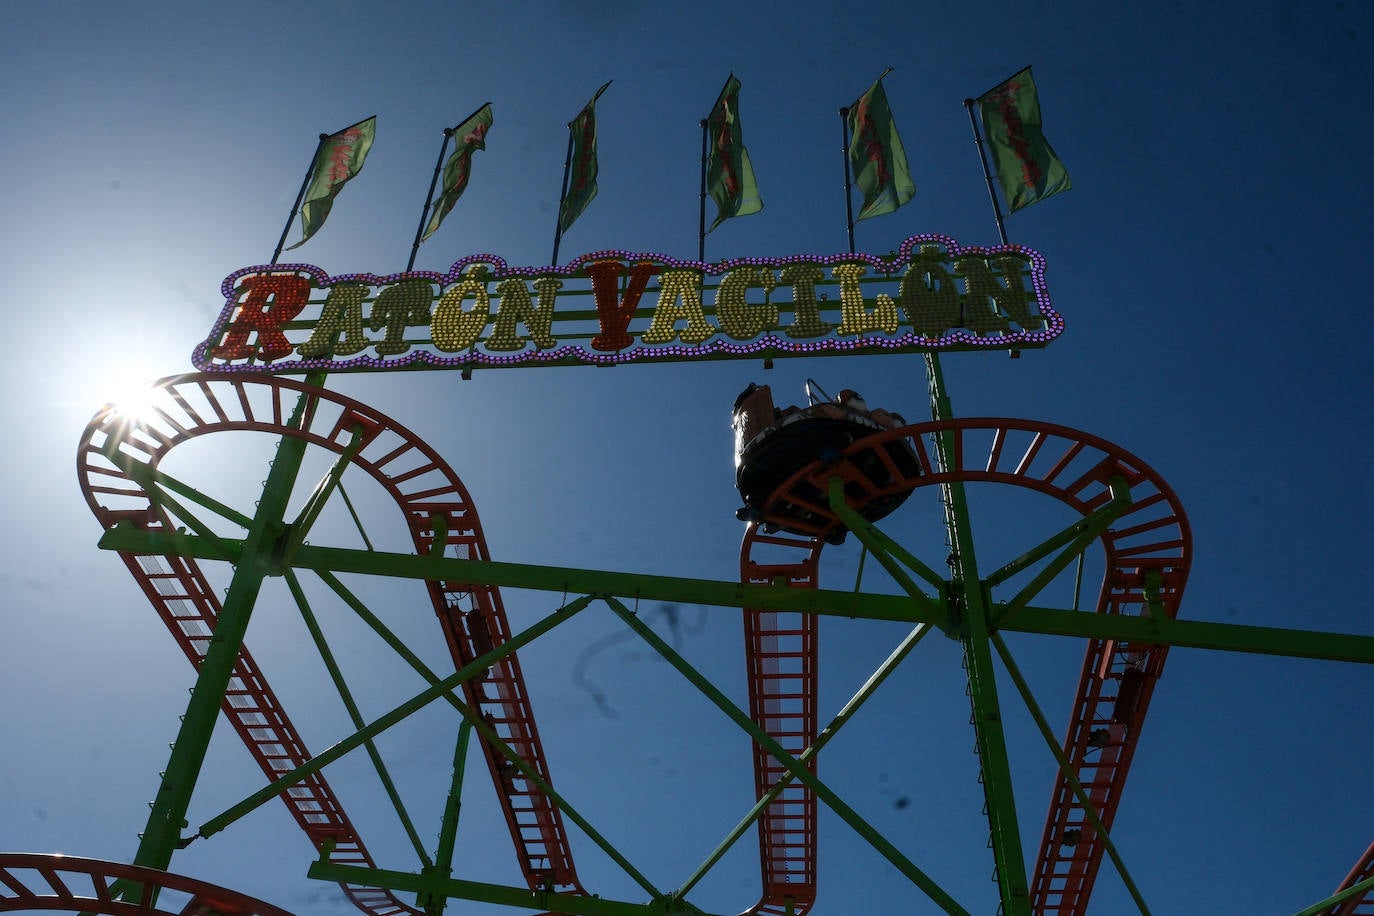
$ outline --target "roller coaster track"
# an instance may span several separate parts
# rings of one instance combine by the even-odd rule
[[[130,473],[146,478],[176,445],[212,433],[249,431],[296,438],[338,454],[354,446],[352,464],[371,475],[395,500],[408,525],[417,551],[428,554],[441,530],[443,551],[460,558],[489,559],[480,523],[467,492],[450,467],[424,441],[377,410],[335,393],[288,379],[246,379],[190,374],[161,382],[152,417],[132,425],[113,410],[102,411],[87,427],[78,454],[78,471],[89,507],[105,529],[125,521],[153,531],[176,529],[163,500],[153,496]],[[581,893],[561,812],[538,788],[482,740],[482,749],[529,887]],[[200,668],[222,607],[198,564],[189,558],[121,553],[122,559],[192,664]],[[304,743],[246,647],[240,652],[222,710],[270,781],[311,759]],[[517,658],[512,652],[481,677],[463,683],[466,700],[530,767],[547,780],[549,772]],[[497,588],[428,581],[429,596],[457,667],[510,639],[510,628]],[[375,867],[373,860],[322,773],[315,773],[280,796],[309,840],[335,864]],[[355,905],[373,916],[419,913],[386,890],[345,884],[342,889]],[[299,395],[307,399],[299,430],[286,422]]]
[[[1348,900],[1325,911],[1321,916],[1374,916],[1374,889]],[[1374,844],[1371,844],[1339,886],[1338,891],[1353,888],[1356,884],[1374,877]]]
[[[1106,554],[1106,573],[1095,609],[1104,615],[1155,612],[1175,617],[1189,567],[1191,536],[1180,504],[1170,487],[1142,461],[1098,437],[1052,424],[1010,419],[966,419],[913,425],[863,438],[846,449],[838,461],[813,465],[792,476],[771,496],[763,516],[786,517],[816,545],[843,526],[828,508],[825,496],[831,478],[840,477],[848,504],[857,509],[883,497],[953,481],[1002,484],[1026,488],[1054,497],[1085,517],[1109,503],[1113,478],[1129,485],[1132,501],[1100,539]],[[1156,681],[1161,674],[1168,647],[1090,640],[1086,653],[1064,743],[1065,755],[1108,829],[1113,820]],[[1082,916],[1105,850],[1063,775],[1058,773],[1032,878],[1033,912],[1039,916]],[[769,644],[750,642],[751,705],[760,724],[766,724],[768,697],[784,694],[798,709],[815,710],[815,636],[800,640],[806,648],[799,683],[812,692],[801,697],[781,693],[782,679],[769,673]],[[814,897],[815,830],[814,807],[799,807],[808,817],[794,832],[770,835],[765,824],[762,834],[775,852],[765,859],[765,888],[772,887],[768,863],[806,863],[795,872],[813,881],[792,892],[799,902]],[[789,567],[770,568],[746,562],[745,581],[767,581],[781,573],[791,585],[814,585],[815,546],[811,555]],[[925,441],[943,433],[952,433],[950,468],[937,468]],[[756,777],[763,792],[780,774],[756,746]],[[751,532],[746,538],[746,553],[759,537]],[[903,454],[916,456],[917,463],[895,459]],[[895,450],[890,445],[905,441],[910,450]]]
[[[232,890],[158,870],[97,860],[46,854],[0,854],[0,912],[60,912],[102,914],[106,916],[277,916],[291,916],[286,911]],[[139,889],[136,900],[122,900],[115,885],[136,885]],[[171,901],[177,901],[178,909],[166,908]]]
[[[1157,474],[1133,455],[1095,436],[1052,424],[1010,419],[966,419],[912,425],[855,441],[836,461],[811,464],[776,489],[764,513],[815,521],[796,535],[749,525],[741,550],[741,582],[816,589],[820,551],[841,526],[825,502],[831,479],[839,477],[851,508],[923,487],[958,482],[1015,485],[1053,497],[1085,518],[1109,504],[1114,482],[1129,486],[1131,500],[1100,537],[1107,568],[1096,604],[1097,613],[1176,615],[1190,563],[1191,534],[1175,494]],[[430,447],[386,416],[354,400],[291,380],[189,375],[162,382],[154,418],[132,425],[110,410],[95,417],[83,438],[77,462],[88,504],[105,529],[126,522],[152,531],[176,528],[163,493],[148,492],[160,462],[175,445],[209,433],[251,431],[296,438],[349,459],[390,493],[404,517],[417,552],[487,560],[487,548],[471,499],[452,470]],[[1168,647],[1093,639],[1088,643],[1062,747],[1105,827],[1111,827]],[[790,754],[799,755],[817,739],[818,615],[746,609],[744,617],[750,717]],[[815,902],[817,883],[817,802],[809,789],[791,782],[769,803],[758,823],[763,895],[748,915],[802,916]],[[1039,916],[1084,916],[1105,848],[1062,774],[1056,774],[1038,854],[1031,867],[1032,912]],[[529,887],[583,894],[558,806],[483,741],[484,755]],[[162,872],[69,859],[60,862],[92,885],[94,899],[70,893],[53,856],[32,863],[0,858],[0,909],[52,909],[119,914],[135,912],[111,893],[110,878],[197,892]],[[201,665],[221,607],[197,563],[174,555],[120,553],[123,560],[191,662]],[[222,709],[270,781],[308,761],[310,754],[245,647],[235,667]],[[425,583],[455,665],[460,667],[512,638],[496,587],[433,580]],[[547,781],[549,773],[518,663],[513,654],[462,686],[468,702],[527,765]],[[322,774],[315,773],[280,796],[309,839],[332,863],[373,867],[373,860]],[[373,916],[419,914],[386,889],[343,884],[352,903]],[[768,752],[754,745],[755,790],[761,799],[787,772]],[[1374,910],[1374,891],[1330,909],[1327,916],[1357,916]],[[277,915],[271,907],[216,897],[229,913]],[[1374,874],[1373,846],[1341,885],[1348,888]],[[926,442],[947,434],[949,467],[938,467]],[[307,400],[299,430],[286,420],[299,396]],[[34,890],[20,875],[39,874],[48,890]]]
[[[1176,494],[1145,462],[1100,437],[1054,424],[1016,419],[970,418],[918,424],[865,437],[847,448],[836,462],[812,464],[785,481],[769,500],[763,516],[785,517],[816,546],[843,526],[829,509],[825,496],[832,478],[841,478],[846,502],[854,509],[916,488],[952,482],[1000,484],[1026,488],[1054,498],[1085,517],[1109,504],[1114,478],[1130,487],[1131,501],[1099,539],[1105,554],[1105,574],[1096,603],[1097,614],[1177,614],[1191,560],[1191,531]],[[1156,682],[1162,674],[1168,646],[1089,639],[1062,749],[1107,830],[1113,823]],[[1038,853],[1031,866],[1031,903],[1034,916],[1084,916],[1105,849],[1062,772],[1056,774]],[[762,833],[779,863],[805,862],[795,873],[815,876],[815,808],[800,808],[811,818],[787,835]],[[768,654],[751,643],[750,680],[752,707],[760,724],[758,698],[782,688],[780,679],[757,674]],[[805,642],[802,684],[812,693],[788,699],[799,709],[815,710],[816,641],[813,632]],[[1322,916],[1374,915],[1374,889],[1328,909]],[[815,554],[779,571],[791,584],[815,586]],[[1371,845],[1337,889],[1342,891],[1374,876],[1374,849]],[[776,782],[778,768],[755,747],[756,778],[764,788]],[[949,468],[939,469],[925,443],[950,433]],[[746,581],[767,581],[771,570],[746,564]],[[814,883],[790,891],[798,901],[814,899]],[[746,534],[746,552],[758,536]],[[915,454],[919,468],[901,457]],[[770,875],[765,858],[765,888]]]
[[[750,718],[790,754],[798,757],[817,740],[818,615],[746,610],[744,616]],[[763,892],[760,901],[746,913],[762,916],[789,916],[806,912],[815,900],[817,875],[816,832],[817,805],[814,794],[797,782],[789,782],[763,812],[758,825]],[[816,538],[762,533],[756,524],[749,524],[741,550],[741,582],[817,588],[817,567],[823,542]],[[756,797],[762,799],[788,772],[778,760],[754,742],[753,751]],[[815,773],[814,757],[807,765]]]

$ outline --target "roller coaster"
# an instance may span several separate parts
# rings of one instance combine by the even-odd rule
[[[1178,620],[1192,558],[1189,524],[1174,490],[1140,458],[1092,434],[1033,420],[952,417],[935,354],[926,354],[933,414],[930,422],[878,424],[775,475],[749,498],[738,583],[494,562],[473,501],[449,463],[414,433],[375,408],[322,387],[321,374],[295,379],[224,373],[184,375],[159,382],[150,408],[130,417],[113,405],[96,415],[82,436],[76,464],[86,501],[103,530],[100,546],[117,553],[198,675],[188,708],[132,865],[41,855],[0,856],[0,910],[222,916],[285,912],[257,899],[168,871],[177,850],[216,833],[276,797],[318,852],[309,876],[338,883],[349,900],[368,916],[438,915],[450,900],[463,899],[539,912],[617,916],[699,913],[689,893],[734,842],[756,829],[762,893],[745,914],[800,916],[817,908],[819,806],[849,825],[942,913],[970,912],[821,781],[819,752],[925,635],[936,630],[961,643],[1001,912],[1021,916],[1085,915],[1104,860],[1114,864],[1142,912],[1148,912],[1110,836],[1167,651],[1175,645],[1374,663],[1374,638]],[[709,859],[672,891],[655,887],[558,790],[518,658],[519,650],[598,602],[653,648],[752,739],[755,805]],[[379,718],[365,722],[338,678],[357,731],[323,752],[312,753],[243,640],[263,580],[281,576],[300,605],[327,668],[337,669],[295,573],[311,570],[428,682],[427,689]],[[411,873],[380,868],[325,774],[327,767],[417,711],[437,701],[459,712],[454,791],[444,810],[438,850]],[[738,609],[744,617],[747,700],[740,706],[642,621],[626,603],[642,598]],[[1020,488],[1057,500],[1078,519],[990,575],[979,571],[963,488],[971,483]],[[510,887],[452,875],[461,762],[474,735],[504,817],[524,885]],[[993,668],[999,657],[1058,761],[1038,850],[1028,862],[1021,844]],[[819,622],[822,616],[905,621],[911,631],[851,701],[823,726],[818,712]],[[259,501],[250,511],[227,506],[167,473],[161,464],[175,448],[200,437],[231,440],[251,432],[276,437],[276,452]],[[369,476],[394,502],[414,552],[315,546],[306,538],[351,467]],[[341,573],[422,580],[442,633],[453,670],[432,670],[343,584]],[[1056,738],[1001,638],[1003,632],[1036,632],[1081,638],[1087,645],[1065,728]],[[264,774],[262,789],[187,834],[184,819],[215,723],[223,714]],[[937,572],[882,531],[877,522],[922,487],[938,491],[950,546],[947,574]],[[895,595],[821,589],[818,569],[825,548],[852,535],[901,588]],[[1105,574],[1092,611],[1035,606],[1037,595],[1093,543],[1105,556]],[[643,900],[608,900],[584,885],[575,867],[570,822],[644,890]],[[1304,916],[1374,914],[1374,850],[1370,846],[1330,897],[1303,911]],[[502,603],[502,586],[564,594],[559,609],[516,633]],[[307,450],[326,453],[329,469],[291,521],[286,514]],[[230,589],[218,598],[204,564],[231,564]]]

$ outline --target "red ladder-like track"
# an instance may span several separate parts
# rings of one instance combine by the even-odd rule
[[[837,462],[812,465],[793,476],[776,491],[763,515],[788,518],[793,526],[805,529],[810,518],[814,544],[842,527],[829,510],[825,495],[832,477],[842,479],[847,502],[857,508],[887,496],[948,482],[995,483],[1026,488],[1054,497],[1085,517],[1109,502],[1111,481],[1117,477],[1131,488],[1132,501],[1102,538],[1107,570],[1097,604],[1099,614],[1145,613],[1147,579],[1153,583],[1158,609],[1174,618],[1189,568],[1191,536],[1180,504],[1170,487],[1140,459],[1098,437],[1053,424],[1007,419],[967,419],[914,425],[869,436],[848,447]],[[1064,743],[1065,752],[1108,829],[1111,825],[1167,647],[1090,640]],[[1040,916],[1083,916],[1105,850],[1061,773],[1056,777],[1044,833],[1032,876],[1033,912]],[[809,818],[787,843],[774,839],[782,861],[806,861],[802,874],[813,875],[815,851],[814,808],[807,808]],[[925,444],[928,436],[951,433],[950,468],[940,472]],[[751,689],[763,697],[771,688],[766,675],[755,675],[769,656],[751,645]],[[775,782],[780,768],[760,769],[760,750],[756,748],[756,777],[764,788]],[[801,708],[815,710],[815,674],[801,681],[813,693],[795,700]],[[814,558],[794,583],[814,585]],[[814,673],[814,635],[805,667]],[[916,454],[920,468],[893,455]],[[909,451],[889,447],[905,439]],[[763,581],[762,571],[747,581]]]
[[[818,615],[746,610],[744,617],[750,718],[795,758],[815,742],[817,733]],[[815,902],[817,874],[816,829],[817,807],[813,792],[793,780],[776,797],[759,818],[759,837],[763,892],[760,901],[746,913],[764,916],[800,916]],[[817,564],[823,544],[819,539],[783,534],[766,535],[750,523],[741,549],[741,583],[785,584],[789,587],[817,588]],[[784,767],[756,742],[753,746],[756,798],[762,798],[787,773]],[[807,765],[815,773],[814,757]]]
[[[1335,906],[1325,912],[1322,916],[1374,916],[1374,889]],[[1370,844],[1360,859],[1341,883],[1337,890],[1344,890],[1374,876],[1374,844]]]
[[[1124,615],[1156,612],[1176,617],[1191,562],[1191,532],[1176,494],[1155,471],[1134,455],[1094,435],[1048,423],[1000,418],[974,418],[919,424],[877,434],[852,444],[833,465],[811,465],[785,482],[773,496],[765,516],[776,512],[796,525],[798,519],[821,518],[809,533],[822,540],[841,526],[830,513],[825,495],[832,477],[841,477],[847,502],[856,509],[887,496],[945,482],[992,483],[1026,488],[1053,497],[1084,517],[1108,504],[1113,477],[1130,487],[1131,502],[1100,538],[1107,567],[1096,604],[1097,613]],[[1168,647],[1089,639],[1062,749],[1108,830],[1112,825],[1156,682],[1162,673]],[[1084,916],[1105,849],[1061,772],[1056,774],[1041,842],[1031,875],[1032,912],[1038,916]],[[1328,910],[1325,916],[1374,916],[1373,889]],[[949,470],[939,473],[924,442],[944,432],[952,435]],[[1336,890],[1344,890],[1374,875],[1374,848],[1370,847]],[[921,473],[893,457],[910,453],[891,446],[903,440],[918,457]],[[814,819],[796,845],[814,854]]]
[[[175,530],[176,521],[101,450],[111,444],[154,469],[175,445],[211,433],[252,431],[297,438],[337,454],[343,452],[358,429],[363,441],[351,463],[368,473],[394,498],[409,525],[417,552],[427,553],[434,544],[433,514],[447,520],[443,549],[452,556],[489,560],[479,520],[467,492],[450,467],[422,440],[378,411],[352,399],[289,379],[243,379],[212,375],[187,375],[160,382],[151,418],[132,425],[110,409],[98,414],[83,434],[77,468],[88,504],[105,529],[126,521],[153,530]],[[482,747],[529,887],[581,893],[561,813],[544,793],[518,773],[507,773],[504,760],[483,740]],[[120,553],[123,560],[191,662],[199,668],[222,607],[196,562],[177,557]],[[310,754],[246,647],[242,648],[222,709],[270,781],[309,760]],[[516,655],[512,652],[483,677],[463,684],[465,697],[515,752],[547,780],[549,774]],[[430,598],[457,666],[510,639],[510,628],[497,588],[430,581]],[[322,774],[315,774],[280,796],[317,850],[333,843],[330,862],[373,867],[374,862]],[[378,916],[420,912],[398,901],[388,890],[344,884],[344,892],[362,911]],[[285,422],[302,393],[308,399],[301,430]]]
[[[97,860],[46,854],[0,854],[0,912],[33,912],[38,911],[101,914],[111,916],[288,916],[292,914],[246,895],[202,881],[152,869]],[[141,885],[139,899],[129,901],[119,899],[112,891],[116,881]],[[184,901],[179,909],[169,909],[164,905],[173,900]]]
[[[949,481],[1008,484],[1045,493],[1085,516],[1107,504],[1114,477],[1130,486],[1132,501],[1102,538],[1108,567],[1097,603],[1098,613],[1139,614],[1153,601],[1156,611],[1175,616],[1189,566],[1190,533],[1177,499],[1162,479],[1137,458],[1097,437],[1052,424],[1002,419],[968,419],[910,426],[870,436],[849,447],[838,462],[806,468],[779,488],[769,507],[790,503],[808,511],[788,515],[823,520],[803,535],[767,534],[751,524],[741,549],[741,581],[815,588],[823,540],[837,529],[824,498],[830,479],[839,475],[851,506]],[[458,478],[436,453],[402,426],[356,401],[290,380],[191,375],[162,382],[155,419],[131,427],[110,411],[96,417],[83,438],[78,463],[87,500],[103,527],[128,522],[150,529],[172,529],[175,521],[101,451],[112,443],[154,469],[172,447],[197,436],[224,431],[253,431],[296,437],[338,454],[361,429],[362,445],[353,461],[392,494],[407,520],[417,552],[434,547],[436,514],[446,521],[442,548],[453,556],[488,559],[476,512]],[[1090,639],[1063,749],[1108,827],[1112,821],[1167,648]],[[745,631],[751,717],[790,754],[799,755],[817,739],[817,616],[746,610]],[[748,914],[779,916],[808,911],[816,897],[816,803],[811,791],[790,783],[766,809],[758,825],[764,894]],[[1061,774],[1056,780],[1031,883],[1036,916],[1083,916],[1104,850]],[[503,770],[500,756],[483,741],[484,753],[529,885],[581,894],[560,813],[534,785]],[[200,665],[221,607],[197,564],[176,556],[120,555],[193,664]],[[270,780],[308,760],[310,755],[245,648],[225,699],[224,711]],[[460,666],[512,636],[497,589],[440,582],[426,583],[455,663]],[[549,777],[517,659],[511,654],[484,678],[463,685],[468,700],[531,767]],[[323,776],[318,773],[281,796],[317,849],[334,842],[331,862],[372,866],[373,862]],[[343,885],[352,902],[375,916],[418,913],[382,889]],[[755,745],[755,787],[760,798],[784,775],[785,769]],[[951,469],[937,472],[923,437],[952,433]],[[302,430],[288,427],[285,420],[302,392],[309,400]],[[1374,870],[1374,846],[1342,885],[1349,887]],[[1372,894],[1332,910],[1332,916],[1363,914]],[[892,443],[904,441],[920,464],[895,459]],[[21,883],[0,864],[0,881],[25,899]],[[82,903],[91,912],[125,913]],[[107,880],[92,878],[98,895]]]

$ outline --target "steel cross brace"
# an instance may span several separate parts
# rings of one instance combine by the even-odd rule
[[[917,609],[908,596],[818,589],[795,589],[733,582],[466,559],[303,545],[292,560],[292,568],[429,580],[448,580],[479,585],[681,602],[713,606],[810,613],[850,618],[877,619],[938,625],[936,615]],[[1200,621],[1117,615],[1032,606],[997,619],[996,630],[1134,642],[1374,664],[1374,636]],[[228,538],[210,539],[180,532],[142,529],[123,521],[103,534],[99,547],[118,551],[240,563],[244,540]]]

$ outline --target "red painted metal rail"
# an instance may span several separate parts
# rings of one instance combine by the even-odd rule
[[[794,758],[813,744],[817,736],[818,616],[809,614],[746,610],[744,616],[750,717]],[[746,913],[764,916],[803,915],[815,901],[817,877],[816,798],[810,790],[793,780],[778,794],[761,815],[758,830],[763,891],[760,901]],[[754,523],[747,528],[741,552],[741,583],[780,584],[798,588],[816,588],[818,559],[824,543],[817,539],[785,534],[764,535]],[[757,743],[753,747],[756,798],[762,798],[788,771]],[[815,773],[815,758],[807,766]]]
[[[821,540],[842,527],[828,509],[826,495],[831,478],[841,478],[847,501],[856,508],[890,495],[947,482],[994,483],[1031,489],[1057,499],[1085,517],[1108,503],[1114,478],[1128,484],[1133,499],[1100,540],[1106,553],[1106,573],[1095,609],[1103,614],[1141,614],[1153,603],[1155,612],[1175,617],[1189,568],[1191,537],[1181,506],[1170,487],[1140,459],[1098,437],[1053,424],[1011,419],[965,419],[914,425],[869,436],[847,448],[837,462],[810,466],[787,480],[770,499],[765,518],[776,513]],[[1063,750],[1105,824],[1110,830],[1155,684],[1162,671],[1168,647],[1089,640]],[[1062,774],[1057,775],[1031,882],[1033,912],[1039,916],[1083,916],[1105,850]],[[942,472],[931,459],[925,438],[951,432],[951,467]],[[909,448],[896,450],[891,445],[904,441]]]
[[[1374,916],[1374,889],[1335,906],[1325,912],[1322,916]],[[1374,844],[1371,844],[1337,888],[1337,892],[1353,887],[1357,884],[1374,876]]]
[[[106,916],[292,916],[289,912],[243,894],[199,880],[152,869],[104,861],[47,854],[0,854],[0,912],[58,912],[102,914]],[[132,900],[119,899],[115,883],[140,885],[139,898]],[[179,909],[168,908],[174,900]]]
[[[1052,424],[1006,419],[966,419],[910,426],[869,436],[848,448],[838,462],[812,465],[785,482],[768,502],[793,519],[815,519],[813,532],[768,534],[751,524],[741,550],[741,581],[815,588],[820,549],[837,527],[824,497],[831,477],[840,476],[851,506],[947,481],[1012,485],[1044,493],[1085,516],[1108,504],[1113,479],[1127,483],[1133,499],[1102,538],[1107,570],[1095,607],[1100,614],[1176,613],[1188,571],[1192,538],[1178,500],[1164,481],[1139,459],[1098,437]],[[173,529],[175,521],[101,451],[110,441],[154,469],[172,447],[200,435],[228,431],[254,431],[295,437],[340,454],[358,430],[364,440],[353,462],[389,491],[407,520],[417,552],[439,547],[457,557],[488,559],[478,517],[464,488],[442,458],[409,431],[359,402],[291,380],[186,376],[163,382],[156,419],[130,427],[112,413],[101,413],[88,428],[77,460],[87,501],[104,527],[126,522],[153,529]],[[1064,752],[1107,827],[1111,827],[1167,647],[1089,639],[1064,743]],[[817,738],[817,616],[745,610],[750,716],[789,752],[797,756]],[[817,874],[816,803],[811,791],[792,783],[770,804],[758,823],[763,895],[748,914],[804,914],[815,901]],[[1033,911],[1038,916],[1083,916],[1105,850],[1061,774],[1056,777],[1038,855],[1031,874]],[[529,887],[581,893],[561,815],[549,799],[482,744]],[[176,557],[123,554],[123,559],[193,665],[201,662],[221,607],[196,563]],[[237,663],[223,710],[270,780],[310,759],[309,753],[245,648]],[[512,636],[497,589],[443,581],[426,585],[456,666],[464,664]],[[514,655],[463,686],[467,699],[529,765],[547,779],[548,771],[517,660]],[[374,863],[321,773],[281,796],[317,849],[334,842],[331,862],[369,866]],[[352,902],[374,916],[417,913],[383,889],[344,885]],[[754,748],[756,793],[761,797],[784,775],[784,769],[758,746]],[[941,432],[953,433],[951,469],[937,470],[923,439]],[[1374,894],[1333,909],[1333,916],[1373,913]],[[1374,874],[1374,846],[1343,883],[1344,888]],[[301,392],[309,399],[302,430],[284,422]]]
[[[369,474],[394,498],[409,524],[416,550],[428,553],[435,539],[433,515],[445,520],[443,549],[453,556],[489,559],[479,521],[466,490],[448,465],[418,437],[376,410],[344,396],[288,379],[228,379],[222,376],[190,375],[162,381],[156,393],[156,410],[150,419],[132,424],[108,409],[95,417],[83,436],[77,465],[88,504],[104,528],[126,521],[145,528],[173,530],[178,523],[101,450],[114,446],[154,469],[175,445],[212,433],[252,431],[303,439],[314,446],[341,454],[359,429],[363,441],[351,463]],[[483,740],[484,753],[529,887],[581,893],[562,816],[547,796],[517,773]],[[191,662],[199,668],[222,607],[195,561],[180,558],[122,553],[121,557]],[[237,661],[222,710],[270,781],[311,759],[309,752],[245,646]],[[463,684],[466,698],[522,759],[547,779],[549,773],[516,656],[512,652],[483,677]],[[510,638],[510,628],[497,588],[428,582],[430,598],[457,666]],[[280,796],[317,850],[334,843],[330,862],[370,867],[375,863],[321,772]],[[374,916],[419,913],[385,890],[343,884],[344,892],[360,909]],[[285,423],[301,393],[308,399],[301,430]]]

